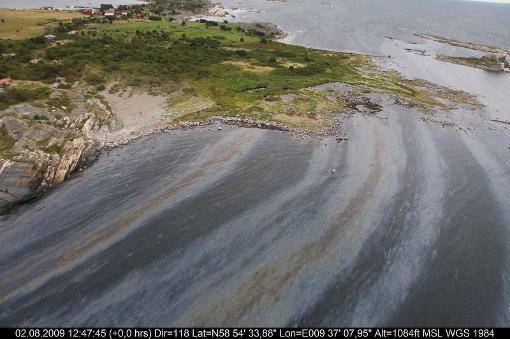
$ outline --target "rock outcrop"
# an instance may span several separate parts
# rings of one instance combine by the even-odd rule
[[[224,7],[220,5],[215,5],[215,6],[208,9],[208,14],[210,15],[223,17],[227,15],[228,15],[228,13]]]
[[[78,92],[74,91],[56,91],[50,95],[50,99],[56,99],[63,95],[72,97],[73,109],[64,106],[56,107],[49,104],[56,101],[43,101],[30,104],[25,103],[9,107],[0,113],[0,213],[20,203],[30,199],[61,182],[74,171],[91,163],[97,156],[101,143],[93,136],[103,129],[110,130],[114,124],[115,120],[108,107],[97,98],[87,98]]]
[[[252,23],[239,23],[239,27],[248,34],[256,36],[263,36],[272,38],[276,38],[280,39],[286,36],[285,32],[278,28],[278,26],[274,24],[266,22],[254,22]]]

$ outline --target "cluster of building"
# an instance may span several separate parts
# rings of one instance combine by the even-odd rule
[[[95,16],[101,16],[113,18],[117,19],[126,18],[143,18],[147,15],[144,10],[138,6],[119,5],[117,8],[112,5],[103,5],[99,8],[89,7],[74,7],[76,6],[62,8],[50,7],[42,7],[41,10],[56,11],[64,10],[67,11],[78,11],[84,15]]]
[[[11,85],[11,83],[12,79],[10,78],[2,78],[4,79],[0,79],[0,93],[4,91],[4,89],[5,89]]]
[[[144,18],[145,16],[144,11],[136,10],[131,9],[124,6],[120,8],[120,6],[117,8],[110,8],[106,9],[96,8],[82,8],[78,11],[86,15],[95,16],[102,16],[120,19],[123,18],[135,17],[138,18]]]

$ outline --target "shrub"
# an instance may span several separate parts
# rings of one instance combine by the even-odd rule
[[[40,62],[36,64],[31,66],[32,68],[32,72],[33,80],[41,80],[47,82],[55,81],[54,80],[58,75],[59,77],[59,69],[58,65],[44,62]]]
[[[247,50],[238,50],[237,49],[236,54],[241,57],[245,57],[249,54],[245,51]]]
[[[95,73],[91,73],[87,75],[86,75],[84,79],[88,84],[93,85],[99,85],[105,82],[105,78],[100,75]]]
[[[72,85],[69,83],[59,83],[57,86],[57,88],[62,89],[68,89],[72,88]]]

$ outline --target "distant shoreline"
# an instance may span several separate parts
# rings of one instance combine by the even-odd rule
[[[141,4],[149,2],[145,0],[111,0],[107,1],[103,0],[47,0],[43,2],[39,1],[31,0],[19,0],[14,3],[9,0],[0,0],[0,9],[14,9],[18,10],[27,9],[38,9],[44,7],[54,7],[54,8],[71,10],[75,8],[80,8],[92,6],[93,7],[98,7],[102,3],[107,3],[111,4],[115,6],[122,5],[126,5]]]

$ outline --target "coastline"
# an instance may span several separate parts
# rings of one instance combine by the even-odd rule
[[[121,129],[105,130],[102,126],[94,124],[92,130],[86,130],[84,134],[88,136],[89,140],[98,145],[94,150],[95,156],[81,155],[81,150],[76,154],[71,155],[72,163],[67,165],[67,160],[62,159],[64,166],[58,161],[59,175],[46,171],[41,179],[44,184],[35,186],[35,190],[31,193],[32,188],[28,188],[32,183],[27,187],[28,191],[20,201],[26,201],[28,197],[36,196],[64,180],[73,172],[91,165],[91,158],[97,158],[98,153],[105,149],[127,144],[144,136],[181,129],[203,128],[205,126],[212,126],[218,122],[245,127],[250,127],[277,130],[299,135],[303,138],[308,137],[316,138],[333,137],[339,142],[347,141],[348,137],[341,130],[341,120],[353,114],[363,114],[376,115],[379,108],[371,109],[372,102],[368,99],[363,97],[363,91],[378,91],[373,89],[360,89],[360,93],[349,94],[350,92],[343,94],[341,99],[349,105],[343,110],[339,117],[333,117],[334,110],[329,112],[331,126],[314,131],[308,129],[294,128],[288,124],[262,119],[256,119],[249,117],[243,117],[237,114],[233,116],[213,116],[197,122],[189,122],[185,121],[175,124],[167,122],[160,123],[144,121],[130,129],[125,126]],[[135,106],[131,107],[135,111],[145,112],[146,107],[139,101]],[[404,105],[417,105],[415,103],[393,98],[396,102],[400,102]],[[268,31],[278,38],[279,33],[273,33],[277,26],[268,26]],[[109,123],[119,119],[119,115],[111,112],[110,108],[110,112],[114,117]],[[426,84],[418,84],[425,89],[430,85]],[[360,57],[367,57],[368,62],[372,62],[370,57],[360,55]],[[435,91],[445,91],[445,89],[431,89]],[[256,24],[245,24],[251,27]],[[5,165],[0,173],[5,171]],[[300,46],[290,44],[288,46]],[[444,105],[438,101],[437,104]],[[447,94],[446,98],[451,99]],[[344,53],[338,51],[334,53]],[[390,74],[386,76],[396,76]],[[84,128],[89,128],[87,124]],[[340,100],[338,96],[336,100]],[[56,165],[48,165],[51,167]]]

